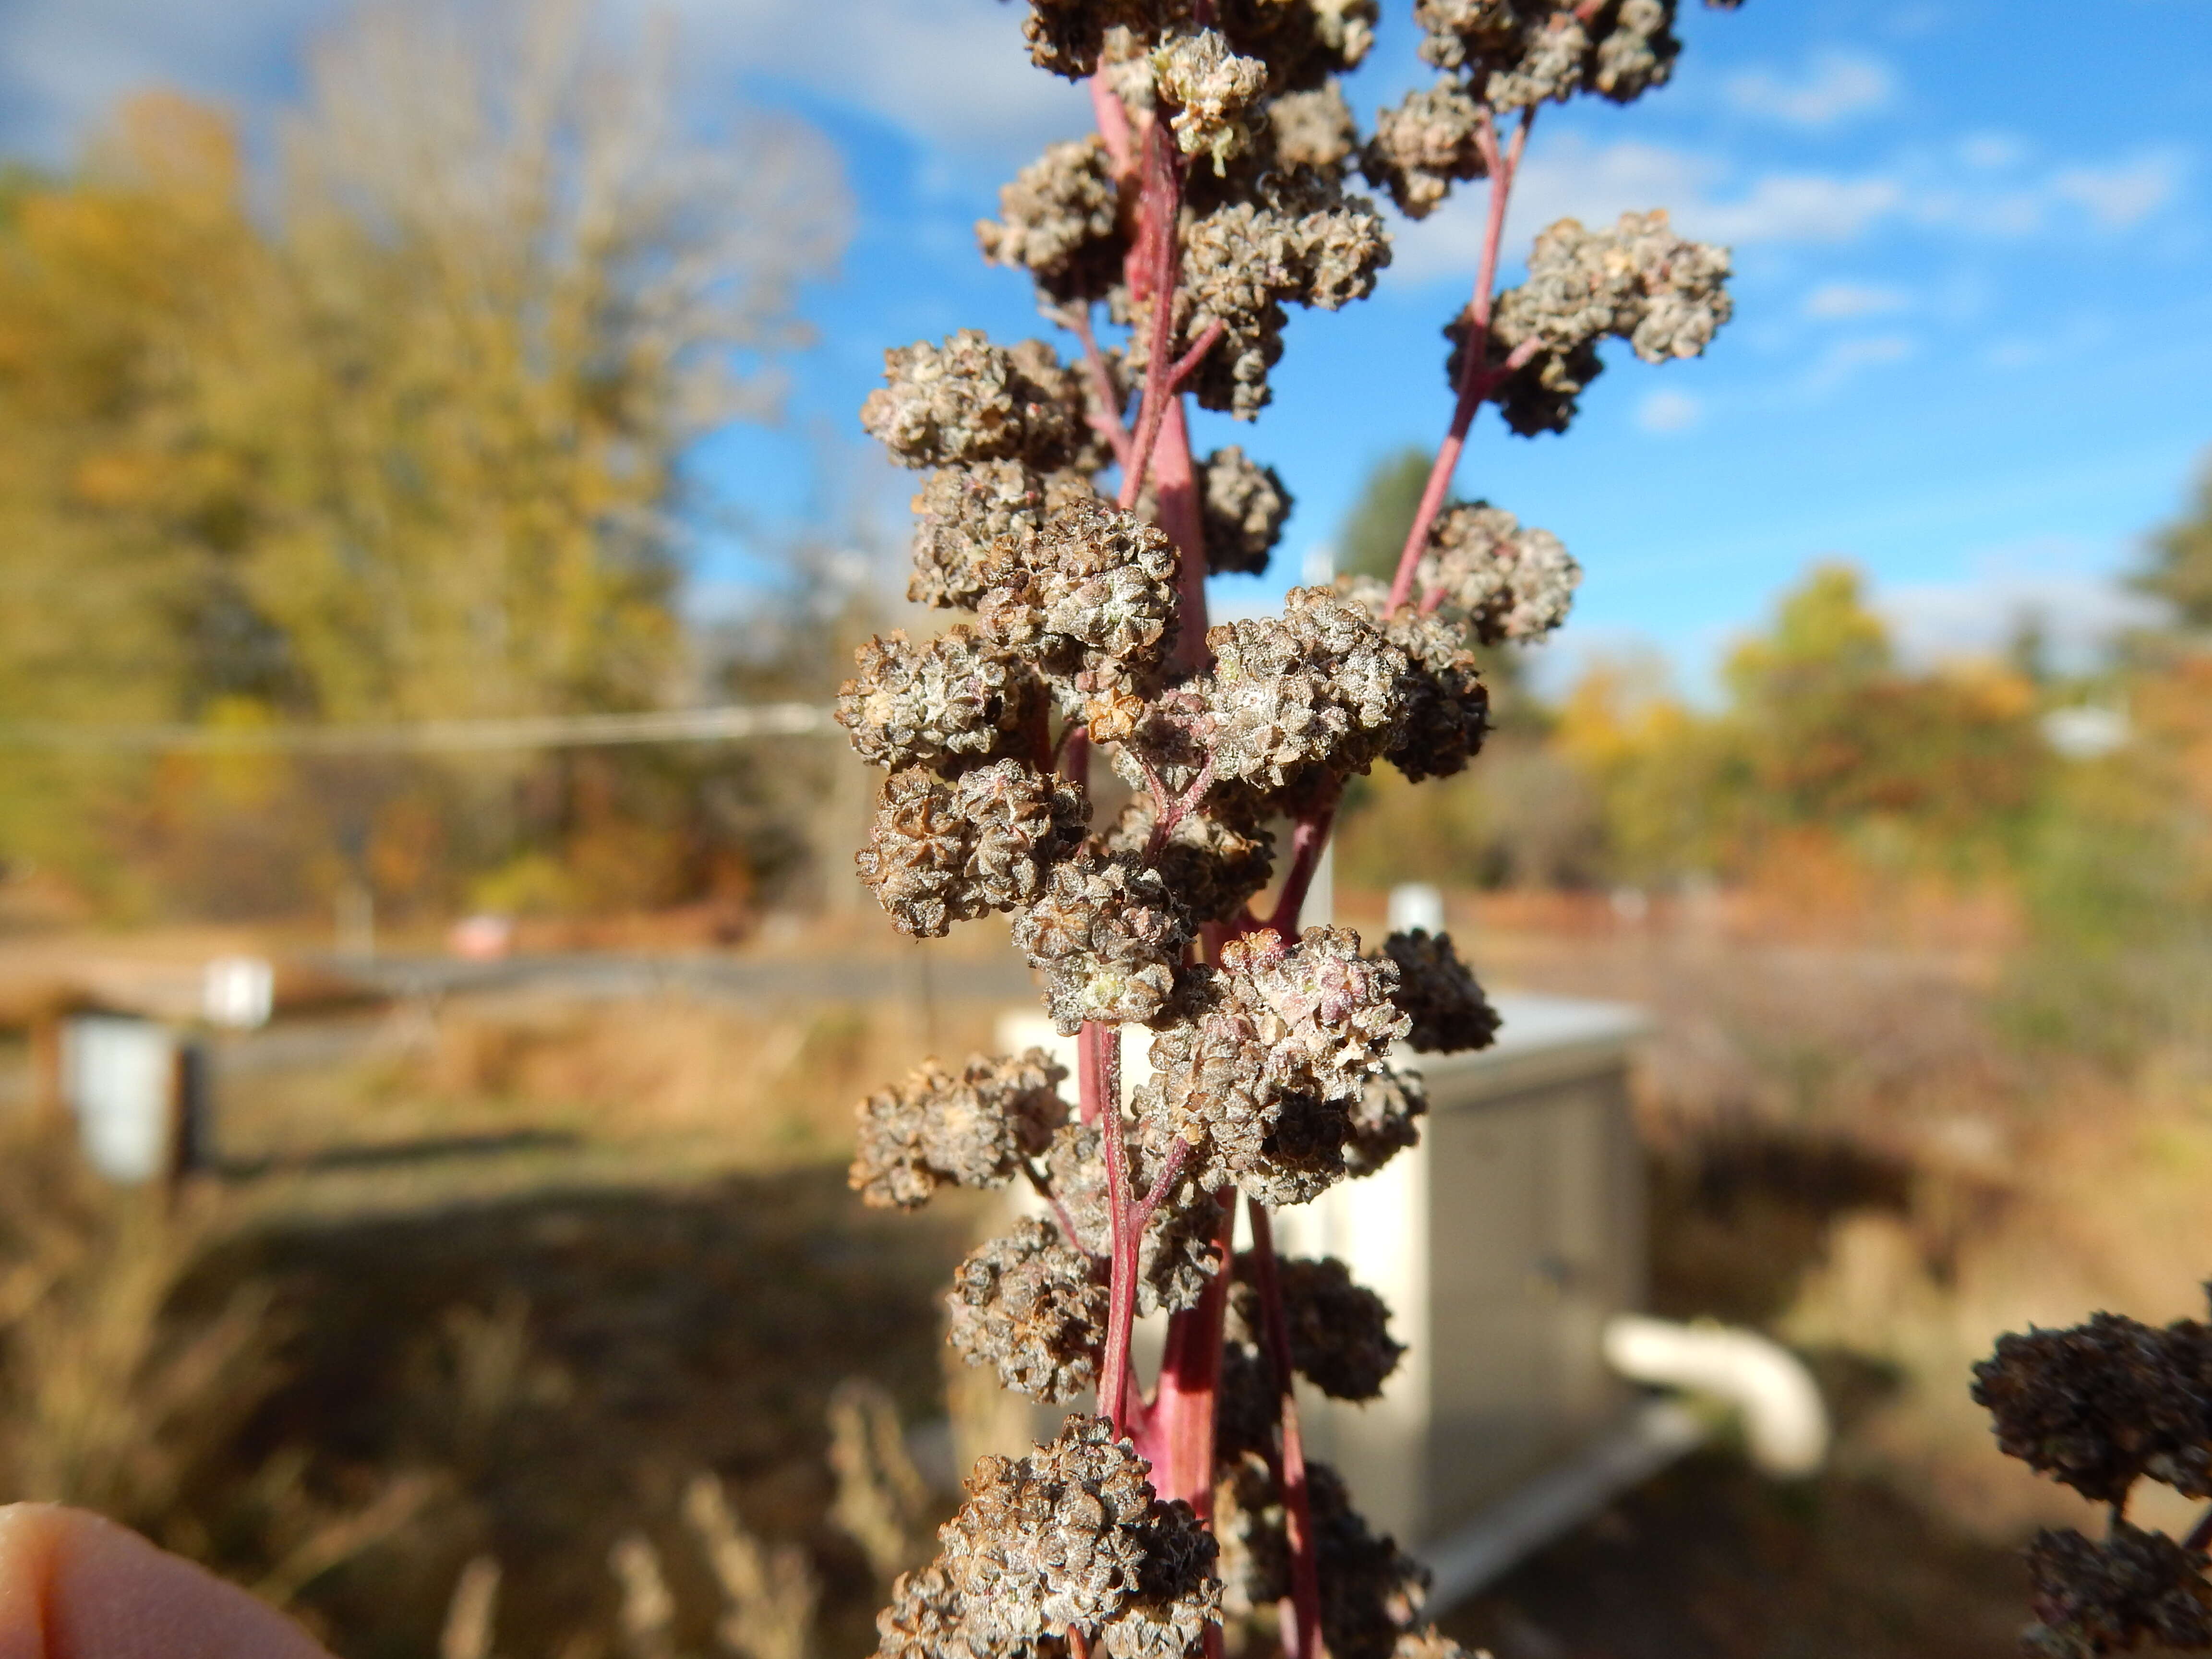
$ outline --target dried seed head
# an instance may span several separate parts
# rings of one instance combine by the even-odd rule
[[[1411,1023],[1393,1000],[1399,978],[1395,965],[1360,955],[1358,936],[1348,928],[1322,926],[1307,928],[1296,944],[1288,945],[1268,929],[1245,934],[1223,948],[1222,963],[1269,1053],[1269,1068],[1288,1083],[1333,1101],[1355,1101],[1395,1041],[1407,1034]]]
[[[966,465],[985,461],[1019,459],[1042,471],[1063,465],[1081,449],[1085,438],[1079,414],[1084,406],[1081,378],[1061,366],[1049,347],[1032,339],[1009,349],[994,346],[980,331],[959,330],[936,346],[925,342],[885,352],[886,386],[870,394],[860,410],[863,426],[908,467]]]
[[[1124,246],[1118,227],[1118,188],[1103,143],[1094,135],[1077,141],[1050,145],[1039,161],[1025,167],[1000,192],[1000,220],[979,222],[975,228],[982,255],[988,263],[1027,269],[1044,293],[1059,301],[1101,298],[1117,279]]]
[[[1214,1539],[1186,1501],[1177,1498],[1159,1504],[1146,1528],[1144,1564],[1136,1594],[1102,1632],[1103,1644],[1113,1659],[1183,1659],[1201,1651],[1206,1626],[1220,1616],[1223,1587],[1216,1573],[1218,1548]]]
[[[1438,592],[1442,607],[1462,620],[1485,644],[1539,640],[1564,623],[1582,576],[1581,568],[1555,535],[1540,529],[1522,526],[1514,514],[1481,502],[1455,505],[1437,517],[1416,573],[1422,592]]]
[[[982,1457],[966,1483],[969,1498],[939,1532],[945,1578],[964,1606],[964,1623],[971,1646],[988,1651],[1003,1642],[1031,1643],[1076,1626],[1091,1632],[1119,1616],[1140,1588],[1155,1504],[1146,1462],[1102,1418],[1071,1417],[1058,1438],[1021,1459]]]
[[[1176,984],[1176,964],[1190,933],[1179,906],[1158,872],[1128,858],[1103,859],[1086,853],[1054,866],[1036,897],[1024,907],[1013,925],[1014,943],[1046,977],[1047,1005],[1060,1032],[1073,1034],[1087,1020],[1150,1022],[1164,1006]]]
[[[1268,1457],[1274,1448],[1277,1406],[1277,1385],[1265,1352],[1255,1340],[1232,1335],[1225,1343],[1216,1400],[1216,1464],[1232,1465],[1246,1452]],[[1220,1512],[1217,1506],[1217,1531],[1226,1539]],[[1224,1575],[1235,1595],[1236,1579],[1225,1571]]]
[[[1627,102],[1668,79],[1680,45],[1671,31],[1674,0],[1627,0],[1589,12],[1567,0],[1417,0],[1416,20],[1425,31],[1420,55],[1440,68],[1462,70],[1476,95],[1495,111],[1512,110],[1594,90],[1617,102]]]
[[[1250,138],[1244,117],[1267,88],[1267,67],[1257,59],[1237,55],[1221,33],[1210,27],[1173,35],[1152,52],[1152,63],[1154,93],[1175,109],[1170,124],[1183,155],[1211,156],[1216,173],[1221,172],[1229,159],[1249,148]]]
[[[1399,1637],[1417,1618],[1426,1596],[1430,1576],[1427,1569],[1401,1551],[1389,1535],[1376,1536],[1352,1505],[1340,1476],[1326,1462],[1308,1462],[1308,1481],[1322,1584],[1322,1625],[1328,1651],[1337,1659],[1390,1659]]]
[[[899,1575],[889,1605],[878,1613],[878,1659],[985,1659],[968,1644],[964,1604],[939,1563]]]
[[[1174,1011],[1176,1019],[1155,1038],[1151,1052],[1154,1077],[1138,1092],[1146,1134],[1155,1155],[1164,1154],[1170,1137],[1181,1138],[1195,1151],[1190,1177],[1206,1189],[1231,1181],[1249,1195],[1271,1204],[1306,1202],[1343,1176],[1354,1104],[1407,1022],[1389,1000],[1395,969],[1358,957],[1358,939],[1347,930],[1316,927],[1293,947],[1267,930],[1241,937],[1224,950],[1222,969],[1191,969]]]
[[[1253,419],[1269,399],[1267,373],[1280,355],[1285,303],[1332,309],[1371,293],[1377,274],[1391,257],[1388,236],[1369,201],[1344,192],[1323,169],[1305,168],[1265,178],[1253,191],[1204,214],[1184,234],[1182,295],[1190,308],[1180,331],[1186,345],[1218,320],[1224,336],[1197,368],[1189,384],[1201,406]],[[1140,328],[1146,324],[1141,307],[1126,319]]]
[[[1972,1398],[1990,1412],[2000,1449],[2097,1501],[2118,1504],[2145,1474],[2193,1498],[2212,1497],[2212,1328],[2194,1321],[2180,1321],[2161,1330],[2119,1316],[2101,1312],[2082,1327],[2000,1336],[1993,1357],[1977,1364]]]
[[[956,1271],[949,1299],[951,1343],[971,1365],[996,1367],[1002,1386],[1049,1403],[1069,1400],[1092,1385],[1108,1315],[1107,1292],[1090,1255],[1068,1244],[1052,1224],[1031,1218],[1019,1222],[1012,1233],[983,1244],[969,1254]]]
[[[1194,1305],[1224,1262],[1218,1240],[1224,1216],[1212,1194],[1185,1176],[1153,1210],[1139,1247],[1138,1307],[1141,1314],[1179,1311]],[[1109,1250],[1110,1234],[1100,1131],[1094,1126],[1069,1124],[1054,1136],[1046,1159],[1052,1190],[1074,1224],[1084,1248],[1102,1257]],[[1139,1191],[1148,1191],[1161,1164],[1156,1150],[1135,1146],[1132,1181]]]
[[[1238,446],[1229,446],[1211,453],[1203,464],[1201,520],[1209,574],[1263,572],[1292,507],[1291,498],[1274,469],[1250,461]]]
[[[1082,791],[1070,781],[1009,759],[971,770],[949,782],[918,768],[896,772],[887,780],[867,845],[855,857],[861,879],[871,886],[900,930],[919,937],[942,936],[954,921],[1016,908],[1045,893],[1048,871],[1079,843],[1089,810]]]
[[[1449,1053],[1486,1048],[1494,1041],[1500,1020],[1475,979],[1457,957],[1449,935],[1416,929],[1389,934],[1381,951],[1400,970],[1393,1001],[1412,1023],[1405,1041],[1418,1053]]]
[[[2114,1520],[2106,1538],[2094,1541],[2073,1530],[2041,1530],[2028,1552],[2034,1625],[2022,1638],[2022,1651],[2035,1659],[2090,1659],[2148,1646],[2179,1651],[2212,1649],[2212,1587],[2205,1583],[2205,1558],[2164,1534],[2140,1529],[2123,1520]]]
[[[1032,1048],[1016,1057],[972,1056],[957,1074],[928,1060],[897,1086],[869,1097],[858,1109],[858,1150],[848,1181],[871,1206],[915,1208],[942,1184],[989,1188],[1012,1179],[1022,1158],[1042,1155],[1068,1111],[1056,1088],[1067,1073],[1043,1051]]]
[[[912,645],[902,630],[872,638],[855,652],[860,673],[842,686],[834,713],[863,760],[892,769],[923,765],[942,770],[963,762],[1002,755],[1025,741],[1028,728],[1045,714],[1045,687],[1027,665],[962,623],[920,646]]]
[[[1680,40],[1671,33],[1671,6],[1658,0],[1622,0],[1614,14],[1614,26],[1598,40],[1591,85],[1610,100],[1625,104],[1670,78],[1674,60],[1680,53]]]
[[[1399,106],[1379,112],[1374,136],[1362,155],[1361,169],[1369,184],[1388,191],[1400,210],[1413,220],[1424,218],[1447,197],[1453,182],[1483,178],[1487,171],[1479,141],[1481,106],[1458,85],[1449,80],[1409,93]]]
[[[1457,613],[1426,614],[1411,605],[1389,615],[1389,587],[1369,577],[1339,578],[1338,593],[1375,619],[1388,640],[1405,653],[1410,665],[1402,720],[1383,756],[1411,781],[1455,775],[1479,751],[1489,729],[1489,697],[1475,657],[1466,645],[1468,629]]]
[[[1176,622],[1178,556],[1174,544],[1160,530],[1095,496],[1071,503],[1050,519],[1032,542],[1001,541],[982,573],[988,590],[978,606],[983,628],[1002,647],[1028,654],[1048,673],[1066,678],[1089,673],[1106,690],[1140,684],[1158,671],[1172,641]]]
[[[1352,112],[1334,81],[1314,90],[1279,94],[1268,102],[1267,115],[1274,161],[1281,167],[1331,168],[1347,159],[1356,144],[1356,132]]]
[[[1263,789],[1283,789],[1315,769],[1340,775],[1363,771],[1389,745],[1406,712],[1412,665],[1370,616],[1323,588],[1299,588],[1287,595],[1284,617],[1226,623],[1208,631],[1207,642],[1216,659],[1215,670],[1189,688],[1203,706],[1202,735],[1212,753],[1217,779],[1249,781]]]
[[[1099,839],[1100,850],[1108,854],[1146,855],[1194,923],[1224,921],[1240,914],[1251,896],[1264,888],[1273,874],[1273,836],[1265,829],[1245,820],[1233,823],[1203,809],[1184,814],[1156,849],[1152,845],[1156,813],[1150,795],[1141,792],[1133,796],[1115,823]]]
[[[1400,1152],[1418,1144],[1419,1133],[1415,1120],[1427,1112],[1427,1102],[1419,1078],[1385,1065],[1370,1080],[1360,1098],[1350,1109],[1350,1126],[1344,1150],[1346,1175],[1356,1180],[1376,1172]]]
[[[1675,236],[1662,210],[1643,215],[1625,213],[1613,229],[1591,231],[1570,218],[1550,226],[1536,238],[1525,283],[1499,296],[1491,325],[1492,362],[1528,343],[1537,355],[1496,393],[1510,424],[1525,435],[1538,430],[1563,430],[1574,411],[1574,398],[1600,370],[1595,344],[1607,336],[1628,340],[1641,359],[1653,362],[1699,355],[1733,311],[1724,283],[1731,268],[1728,252]],[[1455,345],[1447,374],[1455,374],[1466,330],[1457,322],[1445,331]]]
[[[1293,1369],[1332,1398],[1356,1401],[1376,1398],[1406,1350],[1389,1335],[1389,1310],[1378,1295],[1354,1282],[1343,1261],[1331,1258],[1279,1258],[1276,1265]],[[1231,1293],[1233,1311],[1245,1340],[1257,1339],[1261,1316],[1250,1255],[1240,1253],[1236,1266],[1237,1282]]]
[[[1386,1536],[1377,1538],[1351,1504],[1341,1478],[1325,1462],[1308,1461],[1307,1478],[1322,1598],[1322,1630],[1328,1653],[1349,1659],[1391,1659],[1398,1639],[1412,1625],[1425,1596],[1429,1574]],[[1261,1456],[1250,1452],[1222,1460],[1215,1490],[1215,1515],[1226,1611],[1237,1615],[1279,1601],[1289,1594],[1289,1553],[1283,1504]]]

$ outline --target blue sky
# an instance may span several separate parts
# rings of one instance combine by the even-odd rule
[[[1685,3],[1675,82],[1626,110],[1594,101],[1542,112],[1510,231],[1517,247],[1549,220],[1664,205],[1686,232],[1735,247],[1736,318],[1705,360],[1653,368],[1618,355],[1567,436],[1517,440],[1485,413],[1458,483],[1563,535],[1589,573],[1562,659],[1654,642],[1700,684],[1717,649],[1813,558],[1843,556],[1866,567],[1908,641],[1928,652],[1990,645],[2034,607],[2067,639],[2090,639],[2124,613],[2110,578],[2136,557],[2143,532],[2179,511],[2212,422],[2212,3],[2191,0],[1753,0],[1732,15]],[[890,346],[974,325],[1005,338],[1039,331],[1024,282],[977,261],[969,227],[1043,142],[1085,129],[1081,94],[1026,66],[1016,6],[971,0],[679,0],[686,100],[703,113],[739,98],[805,114],[844,155],[860,217],[841,275],[806,298],[820,343],[794,362],[789,428],[732,433],[699,457],[701,481],[767,524],[896,520],[908,484],[865,453],[854,415]],[[1280,469],[1299,500],[1277,580],[1236,584],[1218,597],[1238,610],[1259,607],[1331,533],[1374,458],[1403,443],[1433,444],[1449,414],[1438,327],[1464,300],[1479,234],[1479,190],[1425,224],[1401,227],[1396,262],[1370,302],[1294,320],[1273,404],[1253,427],[1206,416],[1200,446],[1235,441]],[[292,92],[299,49],[331,0],[0,0],[0,145],[53,158],[113,95],[161,79],[238,100],[261,118]],[[1376,54],[1346,88],[1364,119],[1419,77],[1408,3],[1388,0]],[[742,547],[711,554],[704,579],[743,575]]]

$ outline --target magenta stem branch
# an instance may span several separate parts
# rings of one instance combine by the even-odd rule
[[[1291,1560],[1291,1595],[1284,1623],[1285,1659],[1323,1659],[1317,1558],[1302,1439],[1296,1407],[1287,1331],[1267,1208],[1257,1200],[1248,1199],[1247,1208],[1252,1237],[1251,1255],[1255,1284],[1261,1310],[1264,1339],[1276,1385],[1279,1440],[1279,1465]]]
[[[1296,935],[1301,925],[1301,913],[1332,829],[1336,803],[1334,798],[1310,815],[1298,819],[1293,828],[1291,862],[1276,907],[1265,925],[1287,939]]]
[[[1527,108],[1506,151],[1500,155],[1494,124],[1486,111],[1479,137],[1489,175],[1488,214],[1474,291],[1468,313],[1468,327],[1462,349],[1457,397],[1450,428],[1436,456],[1401,553],[1387,609],[1393,614],[1407,601],[1418,562],[1449,487],[1476,411],[1494,381],[1486,374],[1489,332],[1504,224],[1513,183],[1525,149],[1535,111]]]
[[[1107,440],[1119,465],[1126,471],[1132,465],[1132,439],[1123,418],[1120,400],[1109,368],[1096,339],[1087,302],[1080,312],[1070,307],[1064,314],[1065,325],[1079,337],[1092,379],[1094,397],[1099,411],[1092,419],[1092,424]]]

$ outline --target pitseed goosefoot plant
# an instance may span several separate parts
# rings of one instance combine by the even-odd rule
[[[1444,1659],[1451,1644],[1415,1626],[1425,1575],[1358,1516],[1335,1473],[1304,1457],[1292,1378],[1346,1400],[1373,1398],[1400,1358],[1382,1302],[1333,1261],[1278,1260],[1270,1218],[1414,1144],[1422,1091],[1392,1055],[1482,1047],[1498,1020],[1448,938],[1397,933],[1370,953],[1348,928],[1299,923],[1346,780],[1385,761],[1416,781],[1462,771],[1483,742],[1488,703],[1472,647],[1539,639],[1562,623],[1580,571],[1557,538],[1486,502],[1446,501],[1464,441],[1486,402],[1523,436],[1565,429],[1611,337],[1650,362],[1698,354],[1729,313],[1727,254],[1677,237],[1656,211],[1594,231],[1565,220],[1537,237],[1522,285],[1497,292],[1504,223],[1538,106],[1588,92],[1626,103],[1669,76],[1675,0],[1417,0],[1423,56],[1440,74],[1359,134],[1337,80],[1368,52],[1376,0],[1032,0],[1024,34],[1039,68],[1089,82],[1097,132],[1051,148],[1001,191],[1001,217],[977,228],[985,258],[1027,271],[1076,357],[1034,339],[1001,347],[974,330],[893,350],[861,419],[900,462],[922,471],[910,598],[974,616],[923,641],[896,632],[863,646],[837,711],[860,755],[890,772],[859,870],[902,931],[928,937],[990,912],[1007,913],[1059,1031],[1076,1036],[1076,1106],[1044,1051],[921,1068],[863,1104],[854,1184],[871,1204],[917,1206],[939,1185],[1028,1184],[1043,1212],[973,1252],[955,1275],[950,1338],[966,1358],[1042,1401],[1096,1401],[1026,1457],[981,1459],[933,1563],[902,1578],[878,1622],[883,1659],[1162,1659],[1278,1646],[1291,1659]],[[1355,170],[1418,219],[1461,181],[1487,181],[1486,231],[1471,302],[1447,325],[1452,414],[1394,580],[1292,588],[1279,617],[1206,626],[1206,576],[1263,568],[1291,506],[1280,477],[1234,446],[1193,457],[1186,402],[1249,421],[1266,405],[1289,304],[1332,310],[1369,294],[1390,256],[1383,220],[1346,185]],[[1166,1312],[1164,1360],[1148,1388],[1132,1373],[1133,1323]],[[1102,758],[1135,793],[1113,823],[1093,823],[1088,784]],[[1132,1026],[1149,1036],[1150,1078],[1124,1092],[1122,1049]],[[1266,915],[1251,902],[1273,883],[1281,824],[1288,854]],[[1240,1194],[1249,1247],[1233,1249]]]
[[[2207,1548],[2212,1548],[2212,1507],[2182,1540],[2129,1522],[2126,1505],[2138,1481],[2155,1480],[2195,1499],[2212,1499],[2212,1326],[2186,1319],[2159,1329],[2109,1312],[2076,1328],[2005,1334],[1975,1370],[1972,1398],[1990,1412],[2000,1449],[2110,1509],[2106,1531],[2100,1540],[2071,1528],[2041,1530],[2028,1550],[2033,1621],[2022,1636],[2022,1650],[2033,1659],[2084,1659],[2150,1646],[2170,1650],[2212,1650],[2212,1583],[2207,1581]]]

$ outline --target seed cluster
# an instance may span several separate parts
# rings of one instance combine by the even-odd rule
[[[972,1365],[995,1367],[1004,1386],[1047,1402],[1066,1401],[1092,1385],[1107,1320],[1107,1291],[1091,1255],[1067,1243],[1050,1224],[1028,1218],[1006,1236],[988,1242],[970,1253],[956,1271],[949,1303],[951,1345]]]
[[[1208,574],[1261,574],[1279,538],[1292,506],[1291,497],[1275,470],[1249,459],[1239,446],[1227,446],[1209,454],[1203,465],[1201,511]]]
[[[1559,221],[1538,235],[1524,283],[1500,295],[1490,320],[1488,362],[1501,363],[1524,344],[1532,355],[1492,392],[1510,428],[1523,435],[1566,429],[1577,410],[1578,395],[1603,369],[1596,346],[1606,337],[1627,340],[1641,360],[1652,363],[1699,355],[1733,312],[1724,284],[1731,268],[1727,251],[1675,236],[1662,210],[1646,214],[1624,213],[1613,229],[1590,231],[1572,219]],[[1456,386],[1468,330],[1464,318],[1444,330],[1452,344],[1445,373]]]
[[[1292,1369],[1332,1398],[1358,1402],[1376,1398],[1406,1350],[1389,1335],[1389,1310],[1379,1296],[1352,1280],[1346,1265],[1333,1256],[1321,1259],[1282,1258],[1276,1264]],[[1259,1340],[1261,1317],[1252,1259],[1245,1253],[1236,1262],[1237,1282],[1231,1293],[1231,1337],[1249,1346]]]
[[[1060,858],[1079,842],[1088,810],[1082,790],[1055,775],[1041,774],[1020,761],[1006,760],[964,772],[951,782],[918,767],[896,772],[889,778],[866,845],[855,857],[860,877],[872,889],[898,929],[917,937],[941,937],[953,922],[1039,902],[1048,895]]]
[[[1022,1159],[1042,1155],[1068,1115],[1056,1088],[1067,1073],[1042,1050],[1032,1048],[1014,1058],[971,1057],[957,1073],[927,1060],[900,1085],[867,1097],[859,1109],[859,1147],[848,1182],[872,1206],[915,1208],[940,1186],[992,1187],[1012,1179]]]
[[[1005,755],[1044,714],[1044,683],[1017,656],[962,623],[918,647],[902,631],[870,639],[855,654],[860,673],[843,685],[834,715],[850,733],[854,749],[871,763],[894,769],[915,766],[957,767],[963,760]]]
[[[891,1606],[878,1617],[882,1659],[922,1659],[925,1655],[1055,1652],[1070,1628],[1103,1640],[1116,1659],[1182,1659],[1218,1611],[1222,1585],[1214,1573],[1215,1547],[1185,1504],[1159,1504],[1147,1479],[1148,1465],[1100,1418],[1073,1417],[1055,1440],[1021,1459],[981,1458],[966,1484],[968,1500],[939,1530],[940,1553],[931,1565],[899,1579]]]
[[[2148,1477],[2197,1499],[2212,1496],[2212,1326],[2185,1319],[2160,1328],[2100,1312],[2081,1327],[2002,1335],[1992,1357],[1976,1365],[1973,1399],[1990,1412],[2000,1449],[2096,1501],[2113,1505],[2113,1519],[2101,1540],[2069,1530],[2041,1532],[2028,1553],[2035,1623],[2023,1636],[2023,1651],[2048,1659],[2086,1659],[2146,1645],[2190,1650],[2212,1650],[2212,1589],[2203,1550],[2127,1523],[2120,1512],[2136,1483]]]
[[[1494,1040],[1500,1021],[1476,980],[1459,958],[1449,935],[1417,929],[1388,935],[1381,951],[1399,970],[1394,1000],[1411,1023],[1406,1042],[1418,1053],[1450,1053],[1485,1048]]]
[[[1420,588],[1484,644],[1540,640],[1564,623],[1583,572],[1555,534],[1520,525],[1516,515],[1483,502],[1455,505],[1438,515],[1416,572]]]

